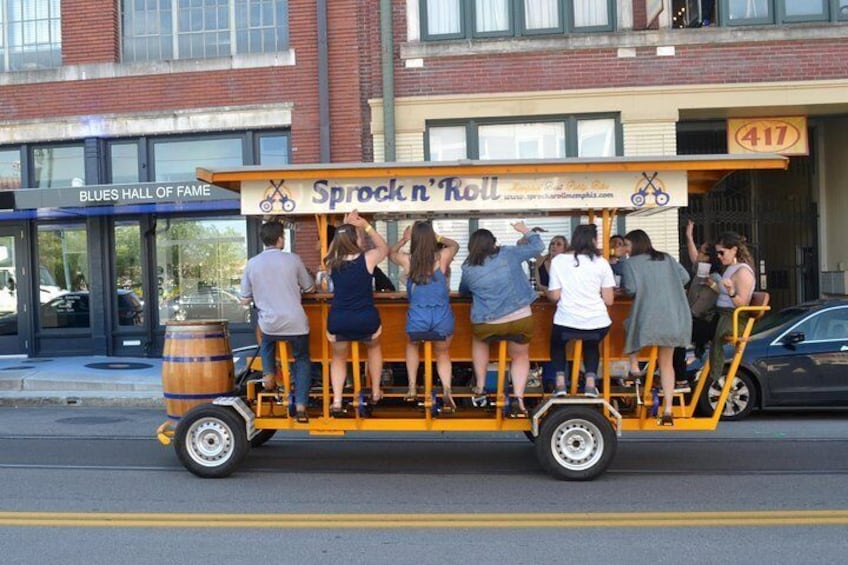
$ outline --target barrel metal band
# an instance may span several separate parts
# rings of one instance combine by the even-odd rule
[[[180,340],[218,338],[223,338],[228,337],[226,333],[210,333],[199,335],[201,334],[175,333],[167,333],[166,331],[165,338],[168,339],[175,339]]]
[[[227,354],[225,355],[201,356],[182,357],[184,356],[162,356],[162,362],[185,363],[193,363],[211,361],[221,361],[232,360],[232,354]]]
[[[176,393],[162,392],[165,399],[187,400],[214,399],[223,396],[227,396],[233,394],[232,390],[227,391],[210,393],[188,394]]]

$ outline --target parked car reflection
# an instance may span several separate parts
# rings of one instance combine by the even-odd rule
[[[840,299],[811,302],[788,308],[768,315],[757,325],[745,352],[722,416],[723,420],[739,420],[749,415],[753,410],[781,407],[833,407],[848,406],[848,300]],[[724,379],[707,387],[700,401],[701,412],[709,414],[713,413]],[[731,359],[732,351],[727,351],[727,360]]]
[[[160,317],[162,322],[169,320],[198,320],[203,319],[226,320],[233,323],[249,323],[251,319],[251,311],[249,306],[242,304],[239,296],[235,293],[213,287],[190,292],[164,302],[160,310]]]
[[[90,297],[88,291],[77,291],[64,293],[41,305],[39,313],[39,321],[41,329],[70,328],[90,328]],[[134,292],[120,289],[117,292],[118,312],[118,326],[138,326],[143,324],[143,302]],[[15,335],[18,331],[18,313],[8,313],[0,317],[0,335]]]

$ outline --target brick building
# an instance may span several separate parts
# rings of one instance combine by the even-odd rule
[[[60,4],[59,0],[14,0],[0,3],[0,279],[0,354],[57,355],[68,354],[159,355],[165,320],[212,316],[230,319],[234,345],[252,341],[250,313],[234,297],[243,263],[260,248],[255,234],[259,219],[242,217],[232,194],[194,179],[195,166],[476,158],[515,158],[727,152],[727,117],[799,116],[807,119],[810,155],[793,157],[788,173],[734,174],[709,196],[692,198],[689,210],[621,221],[620,230],[644,226],[661,249],[678,250],[681,218],[694,217],[699,240],[728,227],[744,232],[752,243],[766,284],[781,305],[820,295],[820,272],[846,270],[844,211],[848,210],[844,149],[848,143],[847,0],[719,0],[709,14],[698,0],[219,0],[141,3],[128,0],[93,0]],[[318,262],[313,224],[292,224],[292,245],[313,267]],[[504,231],[508,218],[445,222],[438,228],[461,235],[477,224]],[[570,232],[570,222],[540,218],[553,231]],[[391,236],[403,227],[392,221],[377,224]]]

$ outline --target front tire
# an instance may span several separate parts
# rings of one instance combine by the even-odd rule
[[[262,429],[257,431],[257,434],[250,440],[250,444],[252,448],[260,447],[266,443],[275,435],[276,431],[275,429]]]
[[[235,471],[247,454],[249,446],[247,439],[244,420],[230,408],[208,404],[193,408],[180,420],[175,433],[175,449],[178,457],[187,470],[198,476],[206,478],[219,478],[228,476]]]
[[[757,390],[751,377],[739,369],[731,386],[728,398],[721,416],[721,421],[737,421],[748,417],[755,407],[757,402]],[[727,376],[723,375],[716,381],[708,382],[699,401],[699,408],[702,413],[708,416],[713,415]]]
[[[606,470],[614,456],[617,444],[615,432],[609,421],[596,409],[583,406],[558,408],[544,419],[539,437],[535,443],[538,459],[543,468],[556,479],[563,480],[587,481],[596,478]]]

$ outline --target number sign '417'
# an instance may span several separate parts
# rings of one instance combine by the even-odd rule
[[[797,117],[728,119],[727,125],[728,145],[728,152],[736,154],[745,153],[771,153],[785,155],[808,155],[808,141],[806,117]]]

